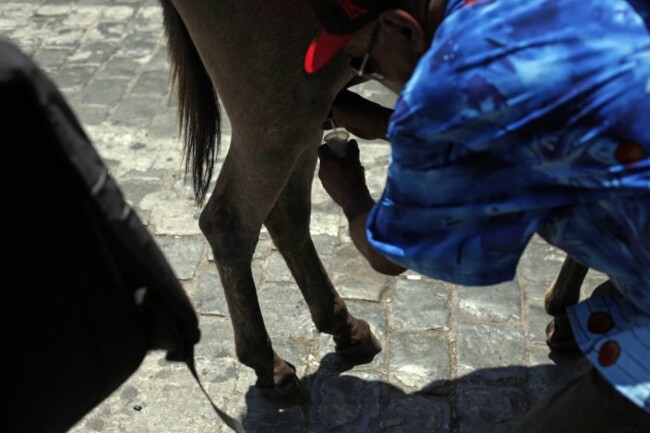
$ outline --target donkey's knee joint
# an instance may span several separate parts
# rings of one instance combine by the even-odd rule
[[[205,237],[209,239],[212,236],[218,234],[218,224],[216,224],[217,217],[214,211],[207,205],[201,212],[199,216],[198,224],[201,231]]]

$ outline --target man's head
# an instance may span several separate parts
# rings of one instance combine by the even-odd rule
[[[388,80],[403,85],[408,79],[419,58],[428,48],[446,0],[308,0],[324,28],[309,47],[305,59],[305,69],[307,73],[314,73],[321,69],[342,50],[352,58],[357,68],[382,74]]]

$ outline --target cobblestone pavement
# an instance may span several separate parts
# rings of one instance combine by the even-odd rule
[[[312,394],[309,404],[281,409],[262,399],[254,388],[254,374],[236,361],[231,328],[220,283],[208,247],[197,226],[198,209],[193,206],[190,188],[183,181],[180,141],[177,136],[174,102],[169,93],[168,72],[159,5],[153,0],[30,0],[14,1],[0,0],[0,37],[10,39],[34,58],[62,90],[129,200],[157,240],[192,299],[200,316],[203,338],[197,349],[198,369],[211,395],[231,414],[242,418],[247,432],[376,432],[497,433],[506,431],[534,402],[586,369],[583,360],[552,363],[542,333],[549,318],[542,309],[543,292],[558,271],[564,255],[535,238],[526,250],[515,281],[488,288],[460,287],[412,274],[389,279],[372,272],[355,250],[347,234],[346,220],[315,180],[313,193],[314,207],[312,230],[321,257],[340,293],[348,300],[350,311],[368,320],[385,348],[372,363],[351,368],[338,362],[330,336],[319,336],[310,320],[308,310],[281,258],[266,233],[262,231],[253,266],[263,313],[277,351],[294,364]],[[160,353],[151,353],[138,371],[118,390],[77,425],[73,432],[226,432],[183,365],[165,363]],[[362,143],[362,157],[373,193],[380,193],[388,149],[385,143]],[[369,85],[358,90],[366,96],[389,102],[390,96]],[[603,276],[590,274],[587,285],[592,288]],[[225,128],[224,143],[229,141],[229,128]]]

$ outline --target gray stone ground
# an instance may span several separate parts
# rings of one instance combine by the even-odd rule
[[[181,144],[177,136],[174,101],[169,96],[168,69],[158,4],[153,0],[0,0],[0,37],[10,39],[34,58],[62,90],[127,197],[157,240],[192,299],[200,318],[203,338],[197,349],[199,372],[213,398],[230,413],[242,418],[247,432],[376,432],[497,433],[506,431],[536,401],[586,369],[583,361],[564,361],[556,365],[550,358],[542,333],[549,318],[543,310],[542,296],[565,256],[536,238],[526,250],[515,281],[488,288],[460,287],[412,274],[389,279],[372,272],[351,245],[344,217],[315,180],[312,232],[324,263],[352,312],[368,320],[385,348],[372,363],[351,368],[337,361],[330,337],[318,335],[310,321],[308,311],[284,263],[264,231],[253,263],[263,313],[277,351],[295,365],[311,393],[311,403],[282,409],[262,399],[253,387],[255,376],[234,357],[233,337],[223,294],[210,251],[197,226],[198,209],[192,205],[190,188],[182,181]],[[72,432],[215,432],[228,431],[214,414],[184,366],[166,363],[159,352],[148,356],[138,371],[118,390],[77,425]],[[388,150],[386,143],[362,144],[362,157],[373,193],[380,193]],[[369,86],[358,90],[366,96],[390,103],[390,97],[378,88]],[[603,276],[590,274],[588,287],[593,287]],[[224,142],[228,144],[230,131],[226,128]]]

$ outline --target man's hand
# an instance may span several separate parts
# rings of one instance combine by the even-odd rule
[[[389,119],[393,111],[392,110],[370,101],[349,90],[343,90],[337,95],[332,106],[332,119],[336,126],[342,127],[359,137],[370,140],[379,139],[386,139],[386,135]],[[325,130],[332,127],[327,121],[324,125]]]
[[[327,145],[322,145],[318,150],[320,160],[319,177],[325,189],[332,198],[344,211],[347,217],[351,218],[364,211],[368,211],[374,203],[367,188],[365,180],[364,169],[360,162],[358,143],[354,140],[350,140],[347,147],[345,156],[341,158],[337,157]]]

